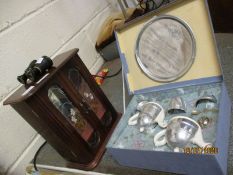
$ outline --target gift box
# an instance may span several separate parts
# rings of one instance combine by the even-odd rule
[[[228,145],[231,110],[231,103],[225,86],[220,64],[211,22],[209,16],[208,6],[205,0],[189,0],[187,1],[180,1],[166,8],[156,11],[127,24],[116,31],[115,33],[126,82],[129,93],[134,95],[107,146],[107,149],[112,155],[121,165],[146,169],[183,174],[214,174],[218,175],[227,173],[227,163]],[[191,67],[181,78],[167,83],[155,81],[147,76],[140,67],[135,57],[135,44],[140,31],[150,20],[162,15],[170,15],[178,18],[186,22],[192,30],[196,44],[196,52],[195,59]],[[166,112],[169,107],[170,100],[177,96],[183,98],[187,106],[186,113],[180,115],[189,117],[198,122],[203,116],[208,118],[211,121],[208,127],[202,129],[203,138],[207,142],[212,143],[212,147],[204,150],[200,153],[191,148],[199,148],[194,144],[188,145],[186,150],[175,152],[167,145],[156,147],[153,142],[154,135],[161,131],[161,127],[157,126],[150,132],[141,133],[138,126],[128,126],[128,119],[137,112],[137,105],[142,101],[153,101],[159,103],[164,109],[166,113],[164,120],[168,122],[177,115],[173,114],[171,115]],[[204,112],[192,117],[192,110],[194,109],[196,100],[205,95],[205,94],[214,95],[217,100],[213,109]]]
[[[188,85],[208,83],[212,82],[221,81],[221,69],[218,60],[218,56],[216,48],[215,41],[213,34],[212,25],[209,16],[208,9],[205,4],[205,0],[190,0],[186,1],[183,1],[170,7],[145,17],[142,19],[133,23],[130,25],[115,32],[117,40],[119,53],[123,66],[126,81],[128,88],[130,94],[139,94],[141,93],[159,90],[164,90],[164,89]],[[135,47],[137,38],[139,33],[142,28],[148,21],[157,16],[161,16],[162,15],[171,15],[176,17],[182,20],[187,23],[190,27],[193,33],[196,44],[196,53],[194,62],[192,66],[188,72],[182,77],[175,81],[168,83],[163,83],[155,81],[151,79],[145,75],[139,66],[137,61],[135,57]]]
[[[227,166],[228,143],[230,122],[231,110],[231,104],[224,83],[210,83],[210,84],[190,86],[162,91],[153,92],[137,95],[134,96],[127,108],[126,112],[119,123],[107,146],[107,149],[110,153],[121,165],[140,168],[183,174],[214,174],[218,175],[222,174],[226,174]],[[209,154],[201,154],[193,152],[189,153],[179,152],[180,153],[174,152],[167,146],[157,147],[154,146],[153,139],[154,135],[162,129],[158,125],[152,133],[140,133],[138,127],[128,125],[129,118],[135,113],[137,104],[142,100],[157,101],[166,109],[169,105],[169,101],[172,97],[181,96],[187,104],[187,110],[185,116],[190,116],[192,107],[195,101],[198,97],[203,95],[203,93],[215,94],[218,101],[216,105],[217,109],[209,112],[204,113],[205,116],[210,118],[212,122],[209,127],[202,130],[203,135],[205,142],[211,142],[217,150],[211,151],[209,149]],[[192,117],[193,119],[198,120],[204,114]],[[169,120],[174,115],[166,115],[165,120]],[[189,149],[195,145],[189,145]]]

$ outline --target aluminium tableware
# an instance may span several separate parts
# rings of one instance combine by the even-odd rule
[[[163,82],[168,82],[173,81],[183,76],[191,67],[194,61],[196,52],[196,48],[195,39],[193,33],[191,29],[186,22],[181,19],[174,16],[165,15],[154,18],[144,25],[139,34],[136,43],[135,51],[136,59],[140,67],[145,74],[150,78],[156,81]]]
[[[155,126],[155,125],[157,122],[160,127],[164,128],[168,125],[167,124],[164,120],[165,116],[165,112],[161,105],[157,104],[159,103],[143,101],[139,103],[137,107],[138,112],[129,118],[128,123],[128,125],[133,126],[139,124],[140,133],[141,132],[142,132],[146,129],[148,129]]]
[[[208,102],[217,103],[217,100],[215,96],[213,95],[205,95],[196,100],[195,104],[196,108],[200,103],[204,102]]]
[[[185,113],[186,111],[186,105],[183,99],[184,98],[177,96],[179,97],[175,97],[171,99],[168,110],[168,113],[171,114]]]
[[[199,124],[194,120],[190,118],[183,116],[179,116],[172,118],[169,122],[167,128],[161,131],[154,136],[154,143],[156,147],[165,145],[166,144],[176,152],[179,152],[179,149],[187,147],[188,144],[191,143],[195,144],[201,148],[210,147],[213,145],[204,141],[202,133],[202,130]]]

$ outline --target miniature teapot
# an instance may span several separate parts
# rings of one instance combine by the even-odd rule
[[[206,147],[210,147],[213,145],[210,143],[208,143],[204,141],[201,128],[199,124],[194,120],[190,118],[183,116],[179,116],[172,118],[169,122],[167,128],[161,131],[154,136],[154,142],[155,146],[162,146],[166,144],[173,149],[174,149],[175,152],[179,152],[180,147],[181,148],[185,148],[189,143],[191,143],[195,144],[202,148]]]
[[[131,117],[130,117],[128,121],[128,125],[132,125],[131,126],[135,125],[139,123],[140,132],[142,132],[147,128],[149,128],[154,126],[154,124],[158,123],[159,126],[163,128],[164,128],[168,125],[167,124],[164,120],[165,116],[165,112],[163,108],[159,104],[154,102],[143,101],[139,103],[137,107],[138,112]]]

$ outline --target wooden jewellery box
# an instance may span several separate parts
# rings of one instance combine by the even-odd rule
[[[32,85],[19,87],[15,92],[4,101],[4,105],[10,105],[36,130],[66,159],[70,162],[68,166],[70,166],[81,169],[89,170],[95,167],[100,160],[105,150],[105,147],[120,117],[93,78],[86,67],[77,54],[78,49],[73,49],[54,58],[53,61],[54,63],[52,68],[39,81]]]

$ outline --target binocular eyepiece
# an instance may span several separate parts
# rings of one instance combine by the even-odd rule
[[[42,57],[36,60],[33,60],[26,69],[23,74],[17,77],[17,79],[20,83],[24,84],[28,84],[28,79],[30,83],[34,83],[40,79],[46,72],[46,71],[52,67],[53,63],[53,62],[50,58],[46,56],[42,56]]]

